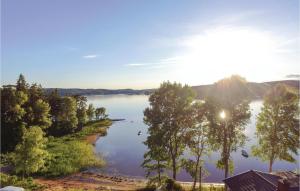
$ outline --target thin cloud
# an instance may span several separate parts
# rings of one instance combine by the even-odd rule
[[[132,63],[124,65],[126,66],[133,67],[137,67],[154,68],[159,68],[166,67],[170,65],[178,64],[180,60],[180,57],[169,57],[171,58],[166,58],[158,60],[158,61],[143,63]]]
[[[83,56],[83,58],[88,59],[92,59],[98,57],[100,55],[92,54],[91,55],[87,55]]]
[[[129,66],[136,67],[149,65],[150,64],[142,63],[129,63],[131,64],[126,64],[126,66]]]

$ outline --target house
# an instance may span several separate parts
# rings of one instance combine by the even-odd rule
[[[245,172],[225,179],[224,182],[232,191],[298,191],[299,189],[299,174],[289,171],[285,172],[267,173],[254,170],[250,170],[250,171]]]

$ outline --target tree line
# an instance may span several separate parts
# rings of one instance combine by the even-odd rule
[[[164,82],[149,98],[150,106],[144,110],[144,121],[149,127],[147,140],[143,143],[149,148],[144,155],[144,161],[142,165],[147,170],[147,175],[151,181],[157,184],[162,184],[171,172],[173,180],[176,180],[179,169],[184,169],[194,178],[193,190],[195,190],[197,180],[201,186],[201,181],[207,171],[204,168],[204,157],[209,156],[212,150],[220,153],[220,157],[216,163],[217,168],[224,170],[224,177],[227,178],[234,168],[234,162],[232,159],[231,154],[244,146],[247,140],[244,130],[250,119],[251,115],[249,104],[249,93],[246,84],[246,80],[239,76],[235,75],[228,78],[223,79],[215,83],[211,90],[210,96],[202,100],[197,100],[195,93],[189,86],[176,83]],[[297,93],[288,87],[282,84],[278,84],[265,96],[263,106],[261,111],[257,117],[256,132],[258,143],[252,149],[252,154],[258,157],[264,161],[269,161],[269,171],[271,172],[275,160],[285,160],[291,162],[296,162],[294,156],[298,155],[299,143],[299,98]],[[192,157],[186,158],[183,153],[188,151]]]
[[[36,172],[40,167],[44,165],[47,154],[45,150],[46,137],[59,137],[76,132],[82,129],[84,125],[90,121],[108,118],[104,107],[96,108],[91,104],[87,105],[87,98],[83,96],[60,96],[56,89],[49,94],[45,94],[41,85],[33,84],[29,85],[26,81],[24,76],[21,73],[18,79],[16,85],[9,85],[1,87],[1,152],[6,153],[15,152],[14,161],[16,165],[16,172],[23,173],[23,176],[32,172]]]

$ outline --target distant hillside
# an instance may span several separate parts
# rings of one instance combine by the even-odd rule
[[[253,99],[258,99],[263,98],[263,97],[267,91],[277,84],[280,83],[286,84],[288,86],[293,88],[299,92],[299,80],[286,80],[282,81],[275,81],[258,83],[252,82],[248,82],[247,85],[248,91],[250,95],[248,96]],[[210,90],[214,85],[202,85],[198,86],[194,86],[192,87],[197,93],[198,98],[203,98],[207,96],[209,96]]]
[[[73,88],[69,89],[59,88],[57,89],[60,95],[110,95],[117,94],[138,95],[147,95],[152,93],[155,89],[134,90],[132,89],[119,89],[115,90],[105,89],[83,89]],[[258,83],[251,82],[247,83],[248,88],[250,96],[253,99],[258,99],[262,98],[267,91],[276,84],[278,83],[282,83],[294,88],[299,91],[299,80],[285,80],[283,81],[277,81]],[[198,99],[199,98],[203,98],[207,96],[209,96],[210,90],[214,85],[210,85],[205,85],[193,86],[192,88],[196,91]],[[48,93],[54,90],[56,88],[44,88],[45,92]]]
[[[86,89],[72,88],[68,89],[62,88],[57,88],[58,92],[59,94],[63,96],[68,95],[109,95],[118,94],[137,95],[145,95],[150,94],[151,90],[142,90],[124,89],[118,89],[114,90],[106,89]],[[56,88],[44,88],[45,92],[48,93],[49,93],[55,90]]]

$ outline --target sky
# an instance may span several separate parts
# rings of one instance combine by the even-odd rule
[[[140,89],[157,87],[164,81],[174,81],[190,85],[210,84],[225,77],[235,74],[241,75],[249,81],[258,82],[288,79],[287,76],[299,77],[300,72],[299,55],[299,0],[194,0],[166,0],[162,1],[154,0],[25,0],[1,0],[1,84],[14,84],[20,73],[24,74],[28,82],[40,83],[43,87],[62,88],[106,88],[110,89],[127,88]]]

